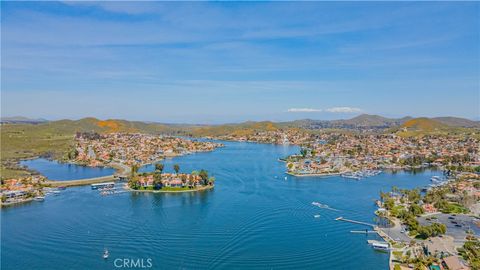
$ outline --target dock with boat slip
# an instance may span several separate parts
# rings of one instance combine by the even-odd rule
[[[373,228],[377,227],[375,226],[377,225],[365,222],[358,221],[342,218],[344,217],[339,217],[334,220],[340,221],[349,222],[351,223],[363,225],[372,227]]]

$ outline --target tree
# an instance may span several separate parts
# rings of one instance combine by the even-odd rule
[[[302,157],[306,157],[307,153],[308,153],[307,149],[303,148],[300,150],[300,155],[301,153]]]
[[[209,185],[213,185],[215,181],[215,178],[213,177],[209,177],[208,182]]]
[[[180,169],[180,168],[178,164],[175,164],[173,167],[175,172],[176,172],[177,175],[178,173]]]
[[[164,164],[160,163],[156,163],[155,166],[155,171],[157,171],[161,173],[163,172],[164,168]]]
[[[154,178],[154,188],[157,189],[161,189],[162,187],[162,183],[161,178],[162,180],[162,173],[161,175],[160,171],[156,171],[153,176]]]
[[[184,186],[187,182],[187,175],[186,174],[182,174],[181,176],[181,180]]]
[[[289,171],[291,171],[294,165],[292,164],[294,163],[288,163],[288,165],[287,166]]]
[[[131,177],[133,178],[137,173],[139,169],[139,166],[137,164],[133,164],[131,167]]]
[[[417,189],[413,189],[408,192],[408,199],[410,202],[417,203],[419,202],[421,198],[420,191]]]
[[[395,207],[395,202],[393,198],[388,198],[384,203],[384,207],[389,210],[393,209],[394,205]]]
[[[138,189],[139,187],[139,181],[137,177],[131,177],[128,183],[130,187],[130,188],[134,189]]]
[[[409,212],[416,216],[418,216],[424,213],[424,211],[422,207],[417,204],[411,204],[409,208]]]
[[[202,169],[199,174],[200,178],[202,179],[202,183],[203,185],[207,185],[208,183],[208,172]]]

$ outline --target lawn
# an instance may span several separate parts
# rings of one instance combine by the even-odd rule
[[[448,206],[442,209],[442,213],[456,213],[454,214],[468,213],[469,211],[468,209],[457,203],[449,203]]]

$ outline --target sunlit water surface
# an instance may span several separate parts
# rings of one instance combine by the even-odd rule
[[[184,173],[204,168],[217,179],[214,190],[196,193],[171,194],[127,193],[109,196],[101,196],[87,186],[67,189],[58,196],[50,196],[43,202],[34,202],[24,205],[1,209],[1,269],[117,269],[114,264],[115,260],[127,258],[136,259],[152,260],[153,269],[388,269],[388,254],[377,252],[367,245],[366,240],[377,237],[349,233],[367,227],[333,220],[339,216],[372,223],[374,216],[374,200],[378,198],[380,190],[387,191],[393,186],[408,188],[426,185],[434,172],[428,171],[416,174],[401,172],[395,174],[385,173],[359,181],[338,177],[322,178],[318,177],[298,178],[288,176],[285,180],[284,164],[276,159],[298,151],[297,147],[262,144],[225,142],[226,146],[213,152],[194,154],[164,161],[166,170],[172,172],[172,165],[178,163]],[[57,179],[70,179],[70,171],[61,167],[54,173]],[[314,201],[329,205],[336,210],[322,209],[312,205]],[[110,256],[106,261],[102,257],[104,248],[108,248]],[[41,166],[36,168],[40,173],[45,169]],[[153,166],[147,166],[143,171],[151,170]],[[51,163],[44,167],[51,171]]]

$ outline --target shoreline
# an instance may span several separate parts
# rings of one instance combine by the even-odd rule
[[[111,162],[108,164],[97,166],[89,166],[85,164],[77,162],[71,162],[46,158],[48,160],[56,162],[66,164],[70,164],[90,168],[98,168],[98,167],[115,169],[114,174],[96,177],[80,179],[66,180],[62,180],[48,179],[42,184],[54,187],[63,186],[80,186],[103,182],[108,181],[118,181],[120,177],[127,177],[130,172],[131,168],[127,165],[123,163],[117,162]],[[202,153],[213,152],[215,149],[212,150],[191,152],[183,155],[169,155],[152,161],[147,163],[141,163],[140,167],[151,165],[168,158],[172,158],[184,156],[197,153]],[[42,156],[37,156],[35,157],[27,158],[17,161],[18,165],[20,161],[27,160],[31,160],[35,159],[42,158]],[[37,173],[41,175],[41,173],[27,167],[27,171]]]
[[[198,188],[193,189],[179,190],[136,190],[129,187],[128,188],[128,184],[126,184],[123,186],[124,190],[131,192],[153,193],[186,193],[203,191],[213,189],[215,185],[209,185]]]
[[[297,174],[290,172],[284,172],[287,174],[291,176],[298,177],[322,177],[337,176],[343,174],[341,173],[321,173],[303,174]]]

